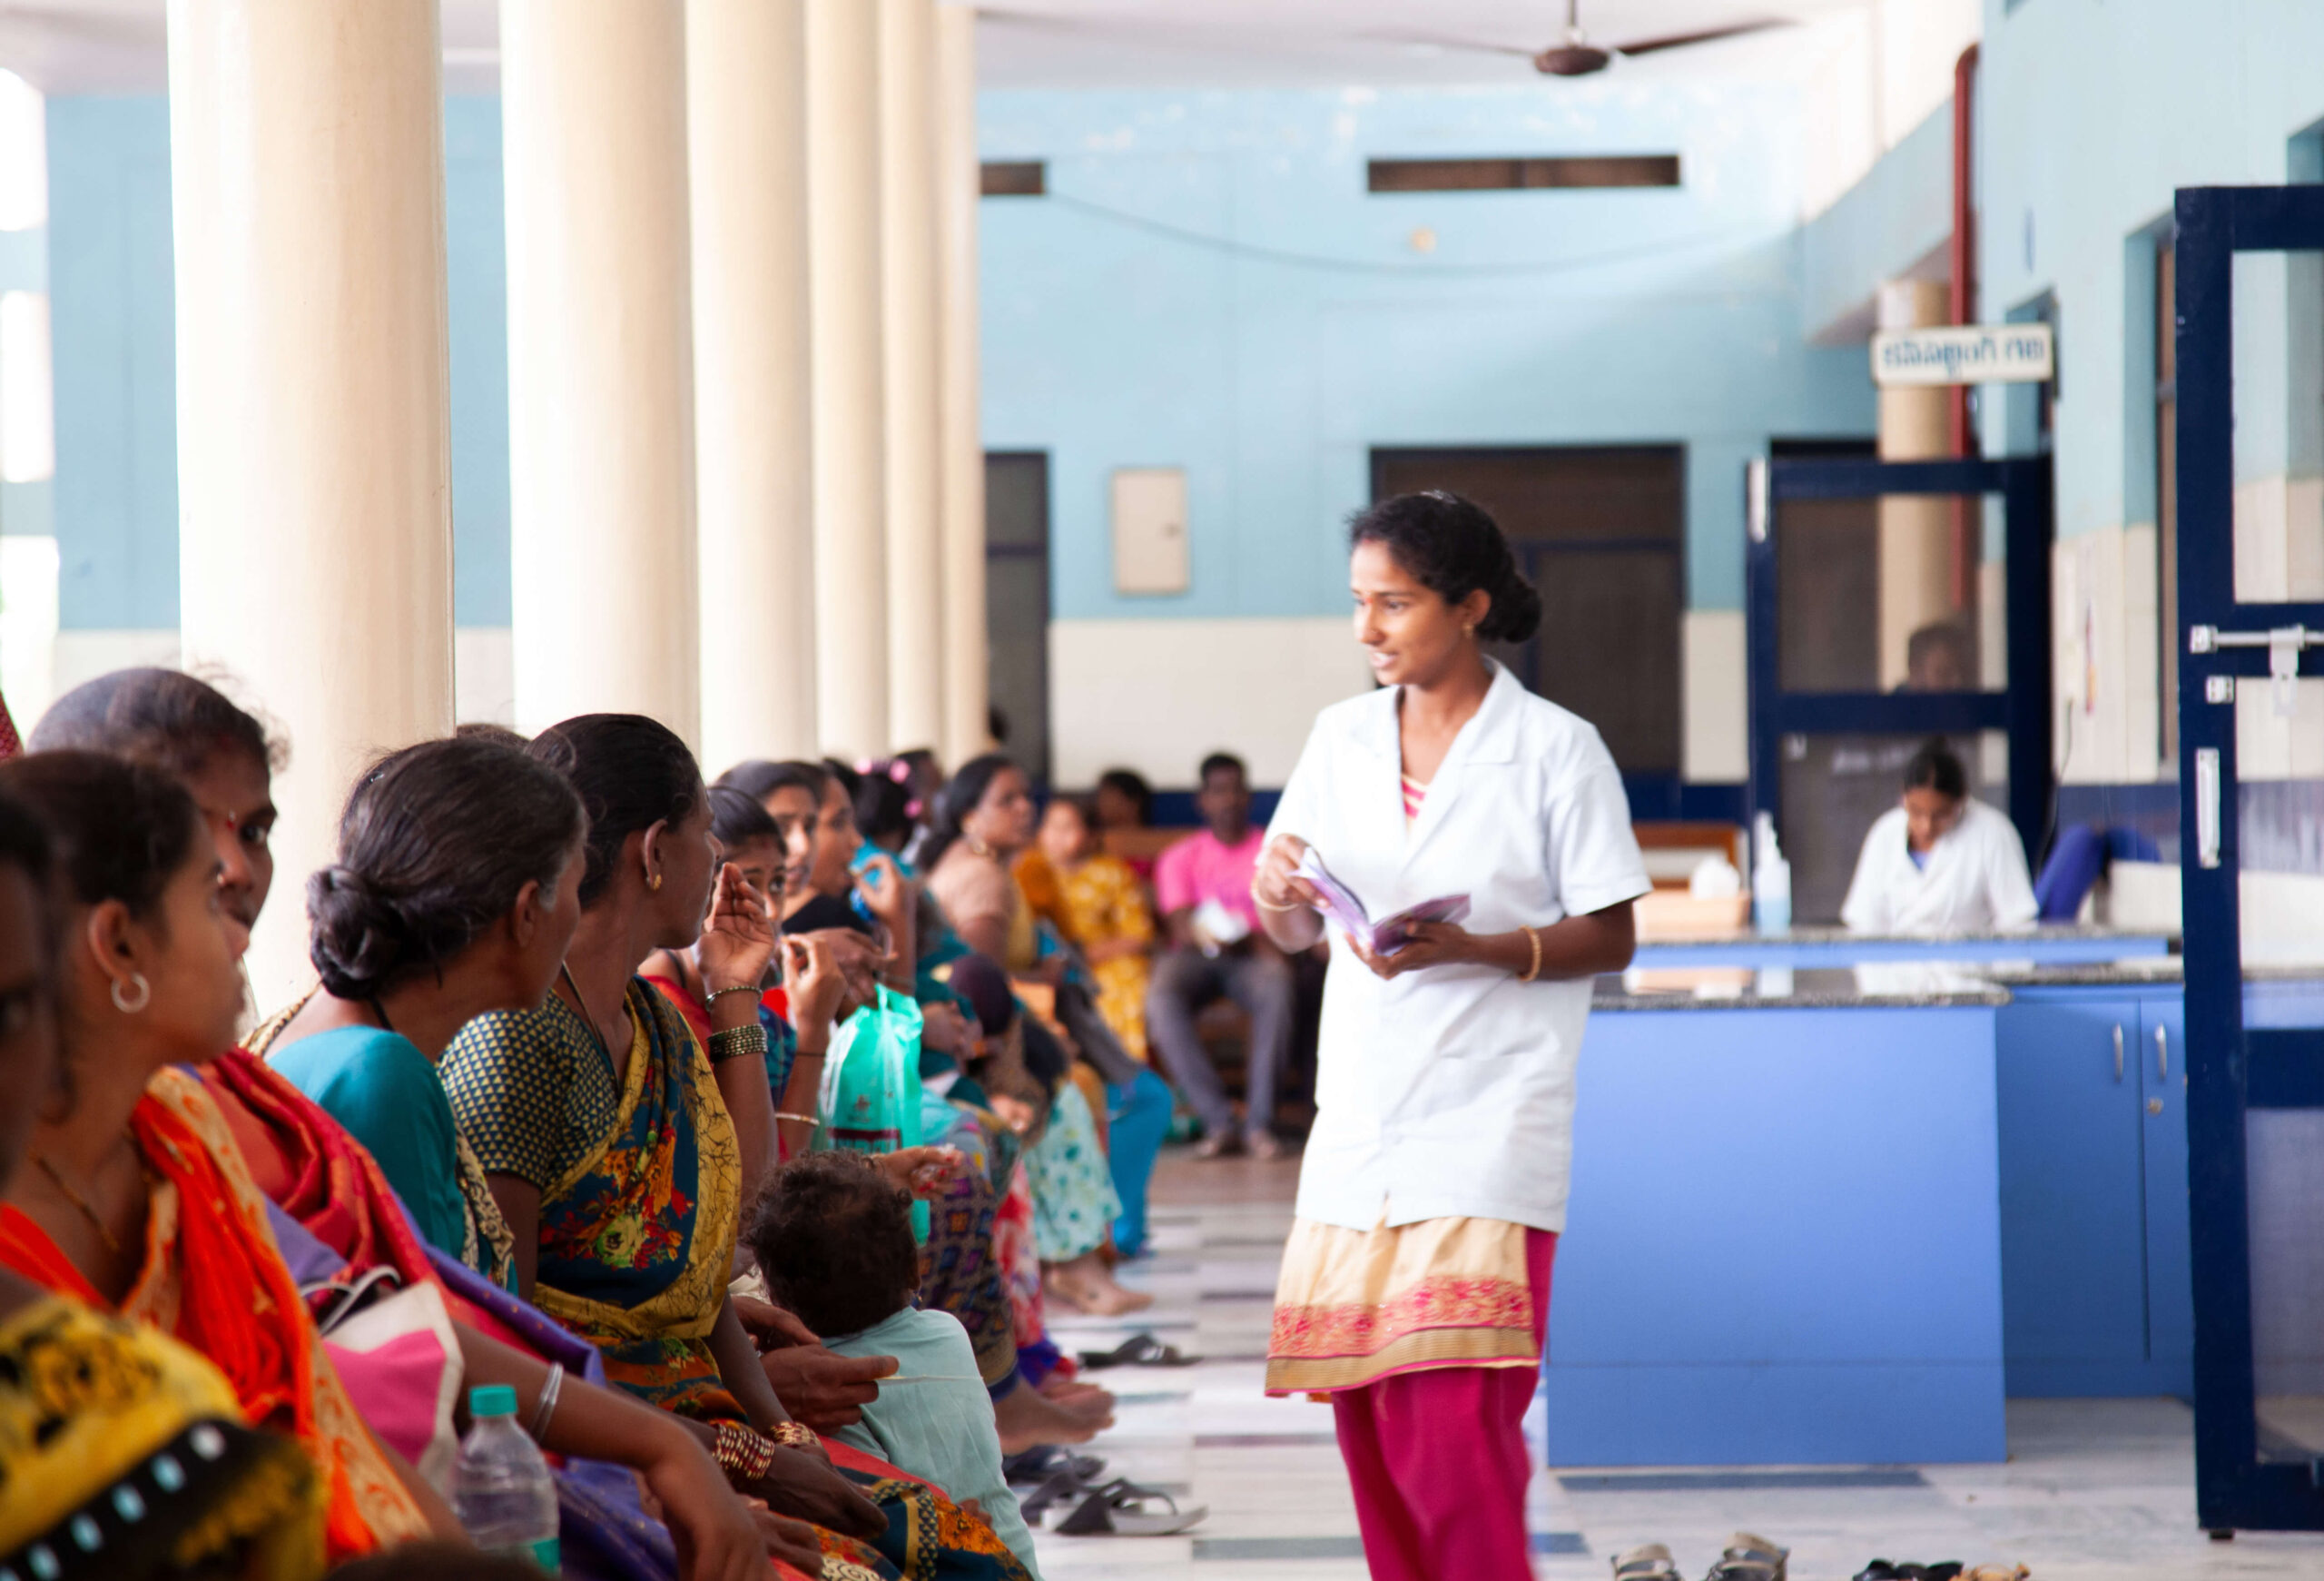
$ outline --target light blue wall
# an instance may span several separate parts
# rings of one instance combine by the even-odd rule
[[[1952,100],[1948,98],[1874,166],[1871,172],[1805,227],[1803,272],[1806,327],[1811,335],[1826,332],[1842,322],[1866,329],[1880,282],[1899,277],[1950,239],[1952,229]]]
[[[49,101],[50,252],[57,458],[54,515],[60,549],[60,624],[64,629],[171,628],[178,623],[174,326],[167,104],[162,98],[60,97]],[[455,97],[447,104],[448,224],[457,622],[464,626],[506,625],[509,619],[505,281],[498,100]]]
[[[1979,84],[1977,176],[1982,317],[1993,321],[2048,289],[2059,298],[2060,397],[2054,409],[2059,534],[2064,538],[2139,518],[2152,496],[2126,490],[2126,479],[2150,455],[2136,431],[2152,419],[2132,389],[2132,371],[2146,369],[2138,289],[2152,285],[2129,261],[2132,240],[2168,215],[2179,185],[2282,183],[2290,177],[2290,142],[2324,117],[2324,6],[2312,0],[2241,0],[2191,8],[2176,0],[1987,0]],[[2286,327],[2282,299],[2246,292],[2238,303],[2239,471],[2248,478],[2285,467]],[[2003,440],[2004,401],[1985,404],[1988,449]]]
[[[1689,603],[1701,609],[1740,607],[1742,464],[1772,436],[1868,433],[1873,411],[1861,354],[1802,345],[1795,99],[1781,90],[1587,85],[1457,93],[994,94],[980,104],[987,155],[1048,159],[1053,197],[983,204],[985,438],[989,446],[1050,451],[1059,616],[1331,614],[1344,605],[1338,524],[1368,496],[1368,453],[1374,445],[1683,442],[1689,449]],[[166,105],[160,99],[63,99],[50,104],[63,623],[67,628],[168,627],[176,622],[173,348]],[[466,627],[508,621],[505,261],[497,100],[453,98],[446,109],[457,619]],[[1674,151],[1682,154],[1679,191],[1366,195],[1367,156]],[[1192,491],[1193,589],[1181,598],[1127,600],[1112,595],[1106,499],[1110,469],[1137,463],[1186,466]],[[1428,255],[1408,242],[1423,225],[1439,238]]]
[[[1368,454],[1374,446],[1681,442],[1689,446],[1689,604],[1702,609],[1741,605],[1741,467],[1773,435],[1869,434],[1874,407],[1861,350],[1814,351],[1801,341],[1796,98],[1782,89],[1584,84],[1454,92],[988,93],[980,102],[983,156],[1048,161],[1049,198],[988,200],[982,206],[984,429],[987,446],[1050,453],[1057,614],[1066,617],[1322,615],[1344,607],[1340,523],[1369,497]],[[1679,152],[1682,190],[1370,195],[1364,189],[1368,157]],[[1111,589],[1107,479],[1129,465],[1182,465],[1189,478],[1193,585],[1182,597],[1124,598]],[[1436,232],[1433,253],[1409,244],[1419,227]]]

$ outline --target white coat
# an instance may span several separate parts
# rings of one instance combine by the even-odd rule
[[[1433,966],[1383,982],[1334,933],[1320,1033],[1316,1122],[1305,1152],[1296,1211],[1305,1219],[1360,1230],[1452,1216],[1490,1218],[1556,1232],[1563,1228],[1571,1163],[1576,1063],[1593,989],[1590,979],[1526,983],[1490,966]],[[1303,837],[1375,919],[1436,895],[1467,894],[1473,908],[1463,927],[1484,934],[1546,925],[1630,900],[1649,890],[1620,776],[1596,730],[1498,667],[1484,702],[1456,736],[1408,833],[1403,814],[1396,688],[1384,688],[1323,710],[1285,791],[1269,832]]]
[[[1985,931],[2029,926],[2039,914],[2023,846],[2014,825],[2000,812],[1973,797],[1965,802],[1961,818],[1925,852],[1925,866],[1915,865],[1908,849],[1905,810],[1899,805],[1880,816],[1868,833],[1840,916],[1852,931],[1879,934],[1915,934]]]

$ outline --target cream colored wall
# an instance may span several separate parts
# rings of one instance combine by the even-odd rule
[[[1748,775],[1747,645],[1743,610],[1687,610],[1682,618],[1682,778],[1689,783],[1739,782]]]
[[[1344,617],[1206,619],[1066,619],[1049,627],[1053,777],[1063,786],[1088,786],[1105,768],[1132,766],[1159,786],[1187,786],[1205,754],[1224,749],[1245,757],[1256,786],[1280,786],[1292,770],[1319,709],[1371,687],[1369,669]]]

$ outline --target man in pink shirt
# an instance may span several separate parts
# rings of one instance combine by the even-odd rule
[[[1295,983],[1290,963],[1260,930],[1250,888],[1265,835],[1249,821],[1250,797],[1245,764],[1222,752],[1203,760],[1197,804],[1208,827],[1167,847],[1157,862],[1153,881],[1171,945],[1155,967],[1147,1004],[1149,1040],[1206,1130],[1198,1156],[1215,1158],[1242,1143],[1262,1160],[1279,1156],[1282,1148],[1270,1131],[1277,1087],[1290,1042]],[[1244,1007],[1251,1020],[1246,1114],[1241,1127],[1194,1024],[1199,1011],[1222,995]]]

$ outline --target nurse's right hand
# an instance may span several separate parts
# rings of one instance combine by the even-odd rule
[[[1270,839],[1254,870],[1253,894],[1264,905],[1284,911],[1297,906],[1321,907],[1319,894],[1307,880],[1296,875],[1295,869],[1310,847],[1298,836],[1285,834]]]

